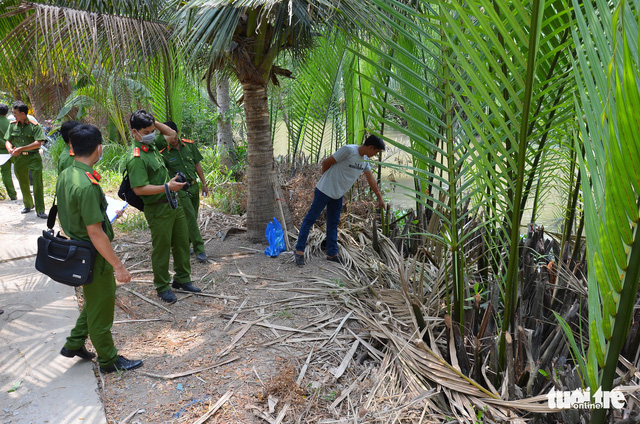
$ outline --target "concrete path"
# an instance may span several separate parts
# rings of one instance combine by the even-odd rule
[[[95,363],[62,357],[59,352],[79,314],[76,296],[73,288],[55,282],[35,270],[35,255],[37,248],[37,238],[46,227],[46,221],[36,217],[34,211],[24,215],[20,213],[23,208],[17,181],[14,182],[20,198],[16,201],[0,200],[0,308],[5,311],[0,317],[0,423],[25,424],[62,424],[69,423],[102,424],[107,422],[102,404],[99,398],[97,380],[94,374]],[[20,387],[9,394],[9,389],[21,380]],[[46,213],[51,205],[47,202]]]

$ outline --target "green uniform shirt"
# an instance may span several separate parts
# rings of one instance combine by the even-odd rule
[[[107,202],[99,183],[100,176],[90,166],[75,160],[74,163],[59,175],[56,186],[60,223],[65,233],[73,239],[78,240],[90,241],[86,227],[93,224],[100,222],[105,233],[111,242],[114,235],[112,227],[106,213]]]
[[[147,145],[134,140],[132,144],[132,148],[128,155],[126,166],[130,182],[132,188],[150,185],[163,185],[170,180],[168,171],[161,155],[158,151],[154,143]],[[153,195],[144,195],[140,196],[145,204],[153,204],[167,197],[164,193]]]
[[[8,151],[5,146],[5,141],[4,137],[10,123],[9,119],[5,116],[0,116],[0,154],[8,154]]]
[[[20,147],[29,145],[36,141],[44,141],[45,137],[42,129],[38,123],[28,118],[24,124],[20,124],[16,121],[11,121],[3,137],[5,141],[10,141],[14,147]],[[29,153],[33,152],[38,153],[36,148]]]
[[[64,149],[59,158],[57,166],[58,175],[65,169],[72,165],[75,161],[75,155],[71,149],[69,144],[65,144]]]
[[[165,161],[165,163],[171,175],[173,175],[178,171],[182,171],[185,175],[190,183],[196,180],[198,176],[196,170],[195,165],[201,162],[203,158],[193,142],[189,140],[182,139],[180,148],[175,148],[170,145],[160,151]]]

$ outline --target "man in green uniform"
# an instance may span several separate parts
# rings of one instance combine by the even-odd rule
[[[76,323],[60,352],[63,356],[71,358],[77,356],[88,361],[96,356],[84,347],[87,336],[91,338],[92,343],[98,355],[97,361],[102,372],[112,372],[118,370],[130,370],[142,366],[142,360],[130,360],[118,354],[111,332],[114,316],[116,284],[115,280],[128,283],[132,277],[112,248],[113,230],[106,213],[107,202],[99,184],[100,176],[92,167],[102,156],[102,138],[99,129],[89,125],[79,125],[71,134],[75,155],[74,163],[59,175],[56,187],[60,223],[65,233],[74,240],[90,241],[97,251],[93,272],[93,280],[90,284],[83,286],[84,306]]]
[[[11,174],[11,165],[14,159],[10,159],[0,166],[0,169],[4,186],[11,200],[17,200],[17,194],[13,182]],[[4,136],[9,126],[10,122],[6,116],[8,113],[8,105],[0,103],[0,154],[9,154],[9,153],[5,146]]]
[[[74,157],[75,155],[73,148],[70,144],[69,135],[72,130],[81,123],[77,121],[65,121],[61,126],[60,133],[65,143],[64,149],[59,158],[57,166],[58,174],[59,174],[65,169],[73,164],[75,159]]]
[[[162,158],[155,144],[156,136],[156,128],[159,132],[158,139],[170,140],[178,136],[175,131],[154,119],[152,115],[143,110],[138,110],[129,118],[134,138],[132,149],[127,158],[127,170],[132,190],[144,201],[144,213],[151,232],[152,244],[152,267],[154,275],[154,285],[160,298],[167,303],[173,303],[178,300],[171,288],[194,292],[202,291],[191,283],[191,268],[189,256],[189,235],[184,210],[180,204],[175,210],[169,205],[166,194],[167,190],[174,192],[181,190],[185,184],[177,182],[175,177],[171,178]],[[172,252],[175,277],[170,286],[169,261]]]
[[[196,147],[192,140],[180,139],[176,123],[169,121],[164,123],[178,134],[177,136],[169,140],[168,146],[160,150],[170,174],[176,174],[179,170],[185,175],[190,185],[187,190],[180,190],[178,193],[180,203],[184,209],[189,230],[189,238],[197,259],[201,262],[206,262],[208,258],[205,252],[204,243],[198,225],[198,215],[200,203],[198,177],[202,183],[202,192],[205,197],[208,195],[208,189],[201,164],[202,156]]]
[[[20,101],[16,101],[13,106],[14,121],[12,121],[4,135],[6,149],[13,157],[15,168],[15,172],[22,193],[24,206],[22,213],[29,213],[34,206],[34,198],[37,217],[44,219],[48,218],[45,212],[42,171],[43,165],[39,150],[45,139],[42,129],[38,123],[28,117],[28,106]],[[30,192],[29,171],[31,171],[33,181],[33,199]]]

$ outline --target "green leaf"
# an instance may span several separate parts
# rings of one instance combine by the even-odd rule
[[[19,380],[13,384],[9,389],[7,392],[9,393],[14,392],[20,387],[23,380]]]

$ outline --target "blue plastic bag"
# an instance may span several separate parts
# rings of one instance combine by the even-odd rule
[[[267,225],[265,232],[265,236],[269,244],[269,246],[265,249],[264,253],[268,256],[272,257],[276,257],[282,252],[286,250],[286,245],[284,239],[284,233],[281,225],[278,220],[274,217],[273,221],[270,221]]]

